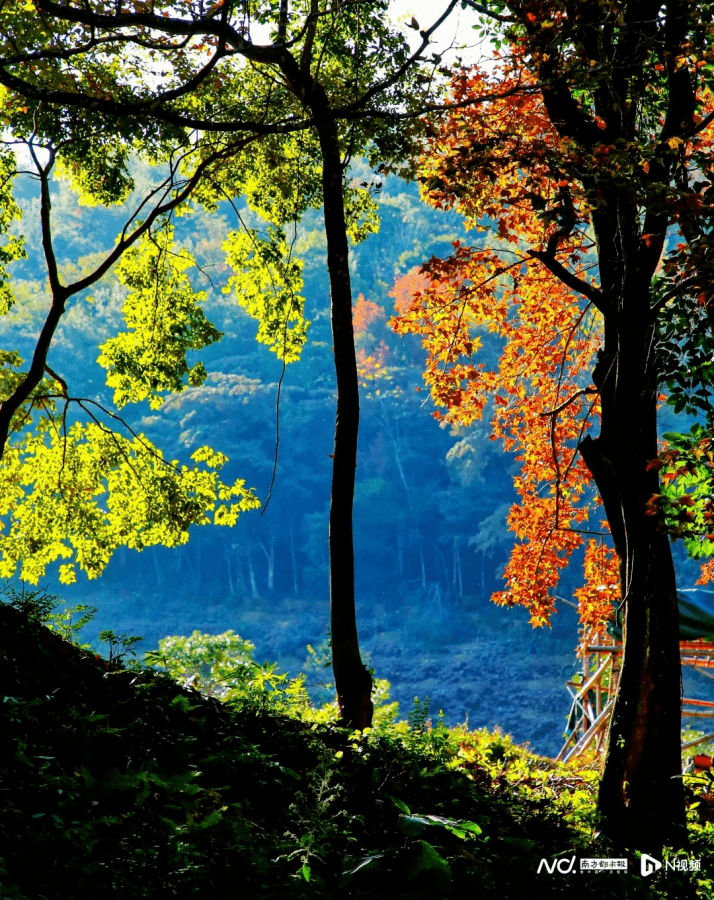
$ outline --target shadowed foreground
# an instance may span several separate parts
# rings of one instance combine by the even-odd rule
[[[286,714],[272,697],[231,706],[183,688],[162,675],[138,668],[123,669],[80,649],[18,610],[0,605],[0,678],[4,690],[0,883],[3,899],[111,897],[149,898],[207,896],[207,892],[240,887],[241,896],[261,898],[439,898],[459,895],[515,899],[533,896],[539,880],[549,896],[675,897],[706,896],[707,884],[684,875],[647,883],[638,877],[632,858],[629,874],[536,874],[541,858],[613,855],[586,834],[593,784],[592,776],[556,771],[552,762],[526,754],[497,733],[456,733],[413,716],[410,724],[382,724],[365,738]],[[563,811],[581,803],[583,812],[566,823]]]

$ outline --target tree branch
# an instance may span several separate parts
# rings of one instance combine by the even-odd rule
[[[360,106],[398,82],[401,78],[419,59],[430,42],[431,36],[449,16],[455,7],[459,0],[450,0],[449,5],[443,14],[428,28],[420,32],[422,40],[419,46],[405,62],[390,75],[382,81],[375,84],[353,103],[345,109],[349,109]]]
[[[661,311],[667,303],[681,292],[695,286],[698,279],[696,276],[692,276],[668,291],[663,295],[651,309],[651,314],[655,315]]]
[[[286,134],[312,127],[315,121],[292,117],[273,122],[236,120],[220,121],[194,117],[163,108],[159,97],[153,95],[145,99],[129,98],[115,100],[62,90],[45,88],[29,82],[0,67],[0,83],[24,97],[39,102],[96,112],[115,118],[134,116],[138,118],[148,118],[179,127],[184,127],[212,133],[238,133],[251,132],[256,135]]]
[[[46,168],[40,165],[31,141],[28,145],[41,181],[41,206],[42,240],[45,254],[52,297],[52,303],[36,344],[31,364],[26,375],[11,394],[0,406],[0,460],[4,454],[12,420],[21,405],[27,401],[40,383],[47,368],[47,358],[53,337],[64,312],[68,298],[89,287],[101,278],[140,237],[147,232],[158,218],[183,203],[212,166],[223,158],[231,155],[248,144],[254,138],[250,137],[214,153],[200,163],[181,191],[168,201],[159,203],[149,214],[146,220],[129,234],[122,237],[112,251],[93,272],[71,285],[63,286],[59,280],[51,233],[51,206],[48,179],[54,159],[53,154]],[[172,188],[171,183],[163,196]]]
[[[588,387],[576,391],[562,403],[557,407],[549,411],[539,413],[540,416],[545,417],[554,417],[556,416],[579,397],[581,396],[588,395],[599,394],[599,390],[594,387]]]
[[[68,297],[89,287],[102,277],[115,263],[128,248],[147,232],[158,218],[174,209],[186,200],[211,167],[224,158],[232,156],[238,151],[243,149],[256,138],[251,136],[215,152],[200,163],[191,177],[186,182],[182,190],[170,200],[155,207],[149,214],[145,221],[126,237],[122,237],[113,250],[93,272],[66,288]],[[164,194],[168,193],[171,185]]]
[[[312,60],[312,53],[316,34],[318,15],[318,0],[311,0],[310,6],[310,10],[305,23],[305,41],[302,49],[300,63],[300,71],[303,78],[309,77],[310,73],[310,67]]]
[[[615,310],[609,297],[600,290],[572,273],[556,260],[555,255],[546,251],[527,250],[528,255],[539,260],[543,264],[570,289],[585,296],[604,316]]]
[[[505,23],[515,23],[519,20],[514,16],[509,16],[503,15],[491,10],[489,10],[487,6],[474,0],[462,0],[462,3],[477,12],[493,20]]]
[[[108,31],[125,30],[132,27],[151,30],[168,35],[191,37],[215,37],[222,43],[232,47],[234,51],[252,61],[277,63],[282,48],[276,45],[255,45],[243,34],[228,23],[225,14],[218,20],[209,15],[193,21],[189,21],[176,17],[166,17],[147,12],[131,13],[125,12],[120,15],[106,15],[93,12],[85,5],[79,7],[56,3],[51,0],[35,0],[38,9],[56,19]]]

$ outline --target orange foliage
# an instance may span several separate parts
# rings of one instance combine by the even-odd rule
[[[372,353],[367,353],[364,349],[359,348],[356,354],[358,374],[361,386],[366,387],[368,382],[385,375],[385,371],[387,363],[389,352],[387,345],[381,340]]]
[[[413,305],[418,305],[421,293],[429,285],[429,277],[417,267],[416,267],[397,279],[388,295],[394,299],[394,306],[397,314],[402,314],[411,309]]]
[[[353,326],[357,345],[356,356],[357,368],[361,386],[368,387],[368,382],[386,376],[386,369],[389,356],[389,349],[383,339],[378,341],[378,336],[374,333],[379,329],[370,329],[373,324],[385,318],[385,312],[381,305],[366,299],[360,292],[353,306]]]
[[[364,298],[361,292],[355,302],[353,308],[353,327],[355,336],[361,335],[367,331],[370,324],[379,319],[384,317],[385,313],[381,306]]]
[[[613,549],[607,546],[601,541],[590,539],[587,544],[584,561],[584,586],[575,590],[575,595],[579,603],[580,618],[583,625],[597,628],[612,618],[613,610],[621,598],[618,559]]]
[[[700,575],[696,583],[699,585],[704,585],[708,583],[714,582],[714,559],[710,559],[702,564]]]
[[[444,420],[467,426],[489,409],[493,414],[492,437],[517,454],[522,467],[514,483],[520,499],[509,512],[508,525],[518,538],[505,572],[506,589],[493,596],[497,604],[527,606],[533,625],[547,624],[556,604],[552,593],[574,549],[584,544],[580,531],[588,518],[594,494],[589,473],[576,447],[599,413],[599,399],[589,377],[600,341],[600,315],[576,292],[566,287],[537,257],[560,228],[558,258],[575,278],[591,285],[591,243],[585,227],[589,211],[576,183],[566,180],[559,162],[571,152],[550,124],[538,94],[515,90],[527,86],[527,74],[514,63],[500,63],[499,91],[512,94],[454,112],[422,161],[424,192],[433,206],[458,208],[482,240],[470,247],[454,241],[452,255],[446,260],[431,259],[418,274],[411,273],[394,288],[399,314],[391,323],[399,334],[418,333],[428,354],[425,379]],[[476,69],[456,83],[454,100],[493,93],[493,76]],[[503,348],[498,365],[491,370],[475,360],[483,335],[499,335]],[[595,616],[593,604],[586,605],[588,618]]]

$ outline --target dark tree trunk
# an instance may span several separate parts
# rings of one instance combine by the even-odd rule
[[[356,624],[353,537],[353,508],[359,422],[359,390],[352,315],[352,301],[347,226],[344,204],[344,169],[341,157],[337,122],[332,118],[326,90],[312,77],[310,54],[304,52],[300,64],[288,53],[281,54],[279,64],[294,93],[316,118],[316,130],[320,145],[327,258],[331,300],[331,320],[337,391],[337,404],[332,476],[329,529],[331,646],[335,687],[341,722],[346,727],[361,730],[371,725],[373,710],[371,699],[372,679],[361,658]]]
[[[623,664],[610,729],[599,803],[606,832],[621,844],[653,852],[668,841],[676,841],[684,835],[685,814],[681,772],[681,668],[679,652],[676,583],[669,544],[661,522],[646,513],[646,502],[660,490],[655,468],[648,472],[648,463],[657,456],[657,382],[654,325],[657,314],[649,290],[675,211],[660,200],[662,187],[680,179],[681,158],[664,150],[673,136],[688,140],[695,131],[696,88],[688,66],[680,64],[687,46],[693,5],[677,1],[665,4],[616,4],[623,15],[616,32],[612,26],[612,9],[593,3],[572,5],[579,15],[568,18],[574,43],[608,73],[592,84],[593,108],[598,117],[594,124],[570,89],[564,43],[554,41],[554,29],[542,29],[534,23],[530,33],[540,51],[539,75],[548,116],[561,135],[576,143],[587,160],[599,144],[630,146],[643,138],[638,116],[650,109],[641,74],[654,45],[666,64],[665,116],[659,138],[661,143],[648,172],[653,191],[635,190],[633,184],[605,164],[601,173],[588,162],[578,176],[593,202],[592,221],[596,239],[600,286],[596,296],[578,286],[604,316],[605,346],[592,376],[601,398],[601,434],[581,441],[580,449],[600,492],[620,563],[623,623]],[[551,236],[551,256],[540,255],[561,278],[566,272],[554,265],[559,233]],[[508,4],[516,12],[522,11],[521,4]],[[561,234],[571,234],[564,223]]]
[[[331,296],[331,317],[337,389],[337,407],[333,462],[329,532],[330,574],[331,644],[336,693],[342,723],[349,728],[363,729],[371,725],[373,709],[371,699],[372,679],[360,656],[355,609],[353,535],[353,505],[359,421],[359,393],[352,316],[352,303],[348,245],[343,194],[343,172],[336,125],[329,120],[318,128],[322,156],[324,208]]]
[[[685,831],[680,744],[681,692],[676,581],[668,539],[656,517],[646,514],[646,502],[659,491],[656,470],[648,470],[648,462],[657,455],[656,407],[657,385],[651,351],[653,334],[649,313],[649,278],[640,278],[634,265],[634,279],[624,279],[617,308],[606,318],[604,350],[593,374],[602,402],[601,436],[585,439],[579,447],[600,491],[619,558],[623,620],[623,664],[609,732],[605,768],[598,797],[604,831],[619,844],[654,852],[667,842],[681,840]]]
[[[648,480],[629,471],[630,478],[616,475],[617,468],[597,440],[584,442],[583,452],[607,507],[622,506],[623,534],[626,544],[621,553],[621,577],[623,602],[623,660],[616,700],[609,731],[606,763],[600,788],[599,808],[605,820],[604,831],[620,844],[654,852],[666,842],[676,842],[684,834],[684,808],[681,775],[680,723],[681,719],[680,664],[675,576],[667,536],[657,532],[653,518],[643,516],[642,484]]]

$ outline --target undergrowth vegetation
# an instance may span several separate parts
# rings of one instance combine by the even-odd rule
[[[417,700],[408,721],[400,721],[385,682],[379,684],[374,729],[354,734],[336,726],[334,706],[313,707],[302,676],[294,679],[254,660],[252,644],[232,633],[168,638],[141,664],[132,659],[136,640],[105,632],[112,661],[70,642],[78,627],[77,613],[59,615],[42,596],[23,595],[0,607],[0,676],[3,689],[0,842],[0,897],[4,900],[96,897],[149,898],[206,896],[229,890],[243,898],[351,898],[436,900],[464,894],[488,898],[562,897],[709,898],[714,892],[708,868],[714,845],[711,780],[705,775],[689,776],[691,797],[689,846],[664,852],[671,866],[642,879],[636,854],[615,851],[598,836],[594,804],[598,779],[596,759],[565,765],[532,754],[501,733],[447,727]],[[628,857],[629,872],[579,872],[580,858]],[[551,868],[560,859],[564,870],[577,857],[570,875]]]

